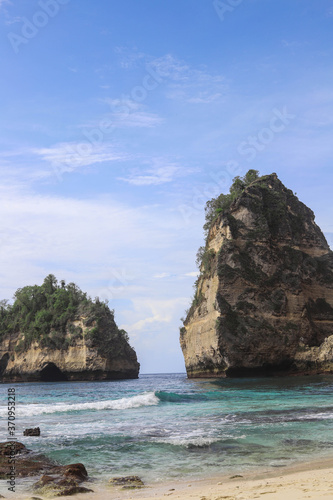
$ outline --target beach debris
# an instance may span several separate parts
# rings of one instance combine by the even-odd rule
[[[38,427],[34,428],[25,429],[23,433],[24,436],[40,436],[40,428]]]
[[[230,479],[243,478],[243,476],[241,475],[234,475],[230,477]]]
[[[124,477],[116,477],[109,480],[109,484],[113,486],[120,486],[122,490],[123,489],[131,489],[140,488],[144,486],[144,484],[140,477],[136,476],[126,476]]]

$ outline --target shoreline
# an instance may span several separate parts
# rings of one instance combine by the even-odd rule
[[[198,479],[189,478],[181,480],[170,480],[148,485],[140,489],[124,490],[112,486],[108,486],[106,482],[92,480],[82,484],[86,487],[93,489],[94,493],[77,494],[73,496],[63,496],[64,499],[74,498],[78,500],[165,500],[166,496],[173,500],[250,500],[258,498],[264,498],[268,500],[299,500],[308,499],[313,500],[333,498],[333,455],[331,458],[296,464],[283,468],[263,468],[250,472],[241,472],[233,476],[225,473]],[[19,491],[15,494],[2,491],[6,499],[25,500],[36,494],[30,488],[23,492]],[[38,498],[47,498],[42,495],[37,494]],[[57,497],[46,497],[51,499]]]

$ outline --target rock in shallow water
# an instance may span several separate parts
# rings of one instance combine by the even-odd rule
[[[24,436],[40,436],[40,428],[38,427],[34,428],[25,429],[23,433]]]
[[[63,496],[73,495],[79,493],[85,493],[94,491],[80,485],[84,481],[88,480],[88,474],[84,465],[80,463],[71,464],[63,466],[57,465],[45,456],[36,454],[27,449],[21,442],[6,442],[0,444],[0,478],[7,479],[8,469],[8,458],[12,456],[15,457],[16,475],[19,477],[29,477],[42,475],[34,485],[36,492],[42,495]]]

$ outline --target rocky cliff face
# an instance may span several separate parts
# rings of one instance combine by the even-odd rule
[[[0,381],[5,382],[49,381],[106,380],[132,378],[138,378],[139,366],[135,352],[121,334],[114,333],[117,329],[112,317],[106,317],[98,328],[95,321],[82,317],[74,321],[68,323],[62,346],[57,348],[42,346],[40,342],[34,340],[27,348],[22,348],[24,341],[24,333],[11,334],[4,337],[0,344]],[[110,330],[112,333],[112,341],[108,340]],[[73,335],[72,331],[81,332]],[[58,332],[52,332],[53,336]]]
[[[218,215],[210,228],[195,297],[181,331],[180,340],[189,377],[210,377],[297,373],[303,374],[333,372],[333,255],[320,228],[315,224],[313,212],[308,208],[272,174],[255,180],[235,199],[229,208]]]

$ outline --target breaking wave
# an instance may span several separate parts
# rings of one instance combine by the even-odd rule
[[[55,403],[51,405],[30,404],[25,406],[21,405],[19,410],[20,416],[30,416],[46,414],[71,412],[75,411],[100,410],[124,410],[133,408],[137,408],[145,406],[153,406],[159,404],[160,400],[155,394],[155,392],[148,392],[130,397],[126,397],[114,400],[107,400],[95,402],[79,403],[70,404],[64,403]],[[7,408],[0,410],[0,415],[6,415],[7,411]]]

